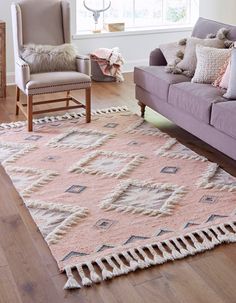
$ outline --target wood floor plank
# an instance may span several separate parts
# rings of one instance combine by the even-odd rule
[[[1,268],[0,269],[0,303],[24,303],[21,299],[16,286],[14,279],[10,270],[8,266],[6,266]]]
[[[185,261],[174,261],[176,262],[168,263],[162,267],[162,273],[166,280],[171,290],[179,300],[182,303],[190,303],[188,302],[195,303],[221,303],[225,302],[217,293],[213,288],[211,288],[204,278],[199,276],[197,272]]]
[[[137,272],[88,288],[84,288],[79,291],[64,291],[63,287],[66,281],[66,277],[60,273],[47,245],[3,168],[0,165],[0,303],[59,303],[63,302],[68,303],[165,303],[236,303],[236,291],[235,282],[236,244],[221,246],[215,250],[192,257]],[[92,104],[92,109],[106,108],[112,106],[128,106],[134,112],[140,112],[135,100],[134,93],[133,74],[127,74],[125,83],[93,83]],[[177,138],[181,142],[220,165],[236,177],[236,161],[230,159],[203,142],[157,114],[153,115],[152,111],[148,108],[146,117],[172,136]],[[15,116],[15,104],[14,100],[15,86],[7,88],[7,98],[0,100],[0,122],[7,122],[24,120],[23,115]],[[74,92],[75,97],[83,100],[83,92]],[[51,96],[37,96],[36,101],[40,98],[44,100]],[[63,94],[56,94],[59,99]]]

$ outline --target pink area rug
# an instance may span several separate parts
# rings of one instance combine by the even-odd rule
[[[0,161],[6,170],[47,243],[61,271],[66,273],[68,278],[65,289],[79,288],[153,265],[158,265],[170,260],[180,259],[212,248],[224,242],[236,242],[236,179],[215,164],[200,156],[123,107],[95,112],[91,124],[86,124],[82,114],[67,114],[63,116],[46,118],[35,121],[34,132],[28,133],[24,122],[0,125]]]

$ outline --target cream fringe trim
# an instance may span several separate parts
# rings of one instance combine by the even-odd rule
[[[56,147],[65,148],[83,149],[87,149],[93,147],[99,147],[103,145],[104,143],[110,139],[115,137],[115,135],[113,134],[108,134],[93,130],[89,129],[82,129],[72,128],[67,132],[60,135],[52,139],[47,145],[48,146],[58,148]],[[85,146],[80,144],[79,142],[77,143],[63,143],[63,139],[70,135],[75,134],[73,133],[78,133],[88,135],[101,135],[101,138],[97,139],[97,141],[93,144]]]
[[[171,184],[154,183],[146,181],[147,182],[143,182],[136,180],[126,180],[121,182],[117,189],[116,189],[108,196],[101,202],[100,207],[109,211],[111,210],[115,210],[119,212],[130,212],[134,214],[138,213],[146,215],[155,216],[159,217],[163,215],[172,215],[174,206],[178,204],[181,199],[187,192],[186,188],[182,186],[179,186]],[[116,201],[120,198],[120,200],[122,195],[131,185],[143,188],[152,189],[173,190],[172,194],[166,201],[162,207],[158,210],[148,209],[148,204],[144,207],[132,206],[127,206],[120,203]]]
[[[148,129],[141,129],[143,128],[138,129],[138,127],[142,126],[143,123],[148,122],[145,119],[141,118],[140,118],[138,122],[136,122],[128,128],[126,132],[132,134],[140,134],[154,136],[162,137],[167,138],[172,138],[169,135],[163,132],[156,127],[155,129],[154,126],[152,130],[152,128]],[[150,126],[152,126],[151,122],[150,124],[149,122]]]
[[[204,162],[208,160],[204,157],[197,154],[187,155],[186,153],[186,155],[173,151],[169,150],[176,144],[182,144],[175,139],[171,139],[165,143],[161,148],[156,151],[156,155],[158,155],[163,157],[167,157],[177,159],[197,160]]]
[[[76,289],[81,288],[81,285],[85,286],[89,286],[93,284],[132,272],[138,269],[143,269],[155,265],[162,264],[170,260],[174,260],[181,259],[185,257],[209,250],[223,243],[231,243],[236,242],[236,222],[232,220],[232,222],[210,227],[175,238],[158,242],[148,245],[138,247],[134,249],[129,249],[120,253],[110,255],[88,262],[81,263],[71,266],[66,266],[64,269],[67,275],[68,280],[63,289]],[[79,283],[72,274],[72,269],[76,269],[80,279]],[[94,264],[99,269],[96,273],[94,266]]]
[[[19,167],[15,167],[7,166],[6,169],[7,172],[10,177],[15,173],[26,174],[28,175],[39,176],[37,180],[21,191],[20,190],[20,194],[24,197],[28,197],[34,192],[38,190],[38,189],[52,181],[55,177],[59,175],[59,173],[53,171],[40,169],[32,168]]]
[[[0,148],[11,149],[17,148],[21,148],[21,150],[20,150],[13,155],[8,158],[2,162],[2,164],[3,166],[7,164],[11,164],[15,162],[20,158],[30,152],[37,149],[37,146],[32,144],[13,143],[5,143],[1,141],[0,142]]]
[[[59,240],[63,238],[64,235],[68,232],[70,228],[77,224],[78,224],[79,221],[87,216],[89,212],[87,208],[77,207],[76,206],[59,204],[49,203],[42,201],[31,201],[27,200],[29,201],[25,201],[27,208],[39,209],[52,211],[65,212],[69,213],[69,214],[66,219],[62,222],[50,233],[49,233],[45,239],[49,245],[57,244]]]
[[[208,167],[207,171],[205,172],[197,183],[196,185],[200,188],[201,187],[207,189],[215,188],[220,190],[221,191],[227,190],[230,192],[236,191],[236,185],[227,185],[214,183],[210,181],[215,175],[217,173],[218,169],[221,169],[220,166],[214,163],[211,163]],[[228,172],[222,171],[226,173]]]
[[[69,172],[81,173],[85,173],[95,175],[100,175],[113,177],[120,178],[125,177],[140,164],[144,161],[145,157],[138,154],[128,154],[116,152],[104,151],[95,151],[93,152],[92,152],[86,157],[82,159],[71,167],[69,170]],[[113,157],[123,159],[130,159],[130,162],[125,165],[122,169],[117,172],[107,172],[97,169],[86,167],[86,165],[89,165],[89,162],[95,159],[100,155],[103,156],[108,157],[106,158]]]
[[[35,125],[59,121],[63,121],[67,120],[78,119],[86,116],[86,112],[77,113],[73,112],[75,113],[67,113],[63,115],[55,116],[50,116],[37,119],[34,119],[33,122]],[[110,113],[114,113],[125,112],[129,110],[126,106],[122,106],[120,107],[112,107],[104,109],[93,111],[92,111],[91,115],[102,115]],[[25,126],[27,123],[27,121],[19,121],[15,122],[7,123],[2,123],[0,124],[0,128],[4,129],[19,128]]]

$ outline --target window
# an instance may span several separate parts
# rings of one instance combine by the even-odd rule
[[[111,6],[109,10],[104,13],[102,13],[99,19],[99,25],[101,29],[104,23],[121,22],[125,22],[125,26],[126,30],[144,28],[157,28],[163,26],[186,25],[190,25],[194,23],[198,16],[198,10],[199,0],[111,0]],[[83,0],[77,0],[76,14],[77,32],[94,30],[94,22],[92,12],[90,12],[83,6]],[[94,9],[101,9],[105,7],[109,4],[109,0],[86,0],[87,6]]]

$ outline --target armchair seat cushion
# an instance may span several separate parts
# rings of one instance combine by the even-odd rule
[[[183,75],[179,75],[167,73],[165,71],[165,67],[163,66],[150,66],[148,67],[136,67],[134,73],[134,80],[135,84],[142,88],[158,97],[161,100],[167,102],[169,90],[170,85],[182,82],[189,82],[192,80]]]
[[[52,93],[82,89],[87,88],[91,86],[91,80],[89,76],[78,72],[70,71],[63,72],[57,72],[43,73],[33,74],[30,76],[30,80],[26,85],[25,93],[28,95],[34,95]]]

